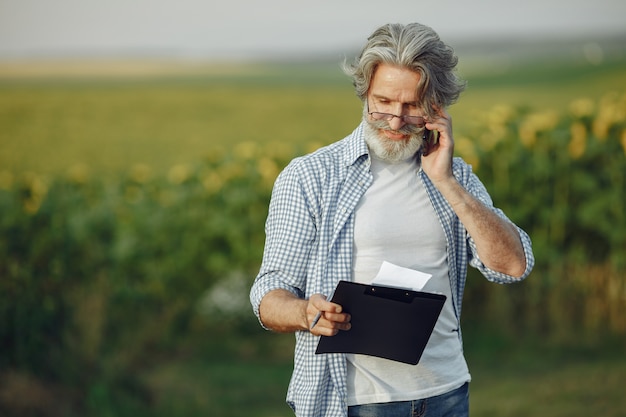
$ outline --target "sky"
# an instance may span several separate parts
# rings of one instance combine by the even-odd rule
[[[415,21],[431,26],[446,42],[453,43],[473,39],[574,37],[581,38],[626,33],[626,0],[479,0],[474,2],[459,0],[410,1],[406,0],[318,0],[312,3],[293,0],[126,0],[0,0],[0,59],[29,57],[154,56],[187,57],[213,59],[260,57],[274,55],[306,55],[358,49],[373,30],[382,24],[392,22],[407,23]]]

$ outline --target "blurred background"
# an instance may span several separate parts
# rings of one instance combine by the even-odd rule
[[[293,336],[262,331],[249,307],[248,291],[261,261],[268,201],[274,179],[291,158],[345,137],[360,122],[361,106],[339,64],[354,57],[369,34],[382,23],[418,21],[434,28],[459,55],[459,74],[469,86],[450,111],[454,119],[456,152],[471,163],[500,208],[531,235],[538,264],[525,282],[509,286],[490,284],[471,270],[465,297],[463,323],[465,348],[472,375],[472,416],[625,416],[626,404],[622,389],[626,370],[626,221],[626,2],[614,0],[586,1],[483,1],[477,4],[450,0],[429,3],[397,0],[296,3],[283,0],[211,2],[194,0],[77,1],[0,0],[0,416],[292,416],[284,402],[293,356]]]

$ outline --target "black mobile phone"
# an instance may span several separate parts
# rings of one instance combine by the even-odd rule
[[[423,136],[422,138],[424,142],[427,146],[430,146],[434,144],[435,142],[435,140],[433,132],[425,128],[424,129]]]
[[[423,143],[423,155],[426,156],[432,151],[437,142],[437,137],[434,132],[424,128],[423,137],[422,135]]]
[[[424,128],[424,133],[422,136],[422,140],[423,138],[425,146],[428,148],[437,144],[437,135],[431,130]]]

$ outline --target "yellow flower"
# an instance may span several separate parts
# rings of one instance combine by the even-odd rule
[[[182,184],[190,178],[191,174],[191,169],[187,165],[183,164],[179,164],[174,166],[169,170],[168,175],[168,180],[172,183],[176,185]]]
[[[520,140],[525,147],[530,148],[535,144],[536,140],[536,131],[531,124],[527,123],[521,123],[519,129],[519,134]]]
[[[583,123],[579,122],[575,122],[570,126],[571,139],[568,146],[568,150],[570,155],[573,159],[577,159],[581,157],[584,153],[586,149],[587,134],[587,130]]]
[[[240,178],[244,177],[245,173],[244,166],[240,163],[229,163],[223,165],[220,170],[220,175],[221,173],[224,182],[232,180],[236,178]]]
[[[472,165],[473,169],[477,170],[479,166],[479,159],[476,153],[474,144],[471,139],[463,136],[462,137],[455,139],[455,146],[459,154],[468,164]]]
[[[534,113],[527,116],[520,125],[519,130],[520,140],[526,147],[530,147],[534,145],[537,139],[537,134],[541,132],[548,131],[556,127],[559,119],[557,113],[553,111],[546,111],[541,113]]]
[[[571,114],[578,118],[581,118],[593,115],[594,110],[595,106],[594,102],[590,99],[586,98],[580,98],[571,102],[569,106],[569,110]]]
[[[272,184],[276,178],[279,172],[279,169],[276,163],[271,159],[267,157],[262,157],[258,162],[258,170],[263,180],[267,184]]]
[[[603,141],[607,138],[610,127],[610,123],[608,119],[599,115],[593,122],[592,128],[595,136],[599,139]]]
[[[23,202],[24,209],[29,213],[32,214],[36,213],[39,209],[48,191],[48,186],[42,177],[30,172],[25,174],[24,180],[27,191],[27,196]]]
[[[626,97],[620,97],[615,93],[609,93],[600,100],[598,112],[592,126],[594,135],[601,140],[606,140],[608,136],[610,129],[616,124],[626,120]]]
[[[294,153],[293,145],[283,141],[271,141],[265,146],[263,150],[265,155],[272,158],[287,159],[292,157]]]
[[[515,109],[508,105],[502,104],[493,107],[487,114],[487,123],[491,126],[497,125],[499,126],[503,126],[507,124],[514,117],[516,113]]]
[[[137,183],[143,184],[149,181],[152,175],[152,170],[148,165],[144,164],[135,164],[131,170],[131,179]]]
[[[480,144],[482,148],[486,151],[490,151],[494,148],[496,144],[503,140],[506,136],[507,130],[504,125],[492,124],[488,128],[480,137]]]
[[[258,147],[256,143],[249,141],[245,141],[247,142],[242,142],[236,145],[234,151],[235,155],[240,158],[245,160],[249,160],[253,159],[257,155]]]
[[[212,171],[202,177],[202,184],[205,189],[210,193],[215,193],[222,189],[224,182],[224,180],[216,171]]]
[[[68,180],[76,184],[85,184],[89,179],[89,165],[82,163],[78,164],[75,164],[68,169],[67,174]]]

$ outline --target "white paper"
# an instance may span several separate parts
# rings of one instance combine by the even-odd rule
[[[421,291],[424,286],[433,275],[403,267],[384,261],[378,273],[372,282],[373,285],[381,285],[412,290],[417,291]]]

